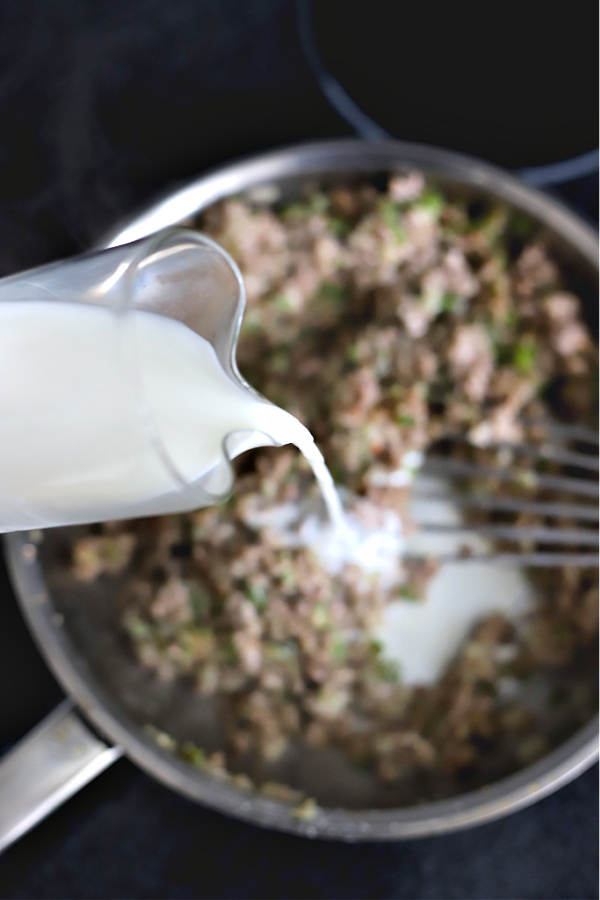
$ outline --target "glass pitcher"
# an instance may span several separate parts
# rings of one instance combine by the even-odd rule
[[[255,393],[239,374],[235,359],[236,342],[246,299],[240,271],[228,254],[208,237],[183,229],[169,229],[144,240],[34,269],[0,280],[0,532],[182,511],[215,503],[228,494],[232,484],[231,459],[250,447],[294,441],[294,427],[308,433],[296,420]]]

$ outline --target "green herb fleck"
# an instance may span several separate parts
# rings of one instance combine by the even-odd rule
[[[534,223],[532,219],[524,213],[517,212],[512,215],[510,222],[510,226],[513,233],[518,237],[525,240],[531,237],[534,229]]]
[[[272,353],[269,359],[269,367],[272,372],[278,373],[285,372],[289,366],[289,355],[287,351],[282,349],[278,349]]]
[[[330,205],[330,201],[328,196],[321,192],[315,192],[307,202],[306,207],[310,214],[323,215],[328,212]]]
[[[315,605],[311,614],[310,619],[313,626],[318,629],[325,629],[330,623],[330,618],[328,608],[323,604],[320,603]]]
[[[127,618],[125,623],[127,630],[132,637],[137,640],[145,640],[151,638],[153,631],[153,627],[143,619],[133,616]]]
[[[345,351],[345,360],[352,365],[358,365],[360,360],[359,355],[359,350],[357,344],[353,343],[348,346]]]
[[[398,683],[400,679],[400,669],[399,665],[396,661],[389,659],[380,659],[378,662],[377,673],[381,680],[387,683]]]
[[[290,567],[281,570],[280,575],[280,583],[284,589],[293,589],[297,587],[298,583],[298,579],[294,569]]]
[[[312,196],[305,201],[289,204],[282,210],[281,215],[283,219],[304,218],[313,215],[323,215],[327,213],[330,205],[329,198],[324,194],[320,192],[315,192]]]
[[[317,292],[317,298],[330,301],[333,301],[337,303],[342,302],[346,299],[346,292],[343,287],[327,282],[323,282],[320,286]]]
[[[399,244],[405,242],[405,232],[402,223],[401,213],[397,205],[391,200],[387,198],[381,198],[379,206],[379,210],[383,221],[386,226],[392,233]]]
[[[205,769],[207,765],[207,759],[205,751],[191,742],[192,741],[187,741],[182,746],[180,750],[180,754],[182,758],[194,766],[201,769]]]
[[[349,235],[352,229],[352,224],[344,219],[334,217],[330,217],[327,222],[327,230],[337,238],[343,240]]]
[[[535,472],[528,470],[523,470],[516,473],[515,478],[516,482],[525,489],[535,489],[538,485],[538,478]]]
[[[233,664],[237,662],[238,658],[238,654],[236,648],[231,639],[227,638],[220,643],[219,648],[219,654],[222,661],[227,664]]]
[[[476,226],[481,233],[485,236],[490,246],[496,246],[504,233],[507,225],[508,217],[508,212],[503,206],[495,209],[476,222]]]
[[[406,584],[401,587],[398,594],[399,598],[405,600],[412,602],[419,602],[420,600],[419,594],[414,586],[409,584]]]
[[[174,751],[177,747],[177,742],[172,736],[152,725],[146,725],[144,729],[153,739],[158,746],[165,750]]]
[[[266,588],[261,585],[252,584],[247,587],[247,596],[258,610],[262,610],[266,607],[268,598]]]
[[[440,308],[442,312],[456,313],[460,313],[464,311],[465,301],[463,297],[456,293],[451,291],[446,291],[441,298]]]
[[[517,314],[514,309],[509,309],[506,314],[503,321],[503,325],[508,329],[512,330],[516,329],[519,323],[519,318]]]
[[[297,644],[293,640],[289,640],[284,643],[270,643],[266,645],[266,653],[268,657],[274,660],[282,662],[288,662],[297,658],[298,652]]]
[[[345,641],[337,635],[331,642],[330,651],[331,658],[337,661],[341,661],[345,660],[347,653],[347,646]]]
[[[421,209],[425,210],[431,214],[433,218],[438,219],[444,207],[444,199],[437,191],[429,190],[423,193],[419,199],[415,203],[415,207]]]
[[[277,294],[272,297],[270,301],[271,305],[279,312],[284,313],[293,312],[293,306],[288,297],[284,294]]]
[[[211,599],[208,593],[198,586],[192,583],[189,587],[190,604],[195,618],[201,618],[209,614],[211,607]]]
[[[304,800],[291,811],[291,816],[302,821],[310,821],[316,817],[318,810],[317,801],[309,797]]]
[[[376,638],[371,638],[369,642],[369,648],[372,653],[376,655],[380,654],[383,649],[383,643]]]
[[[520,374],[525,375],[530,375],[534,369],[537,353],[535,342],[527,338],[523,338],[514,347],[512,358],[512,363]]]
[[[260,333],[264,331],[259,310],[250,308],[246,313],[241,324],[241,333],[250,335]]]

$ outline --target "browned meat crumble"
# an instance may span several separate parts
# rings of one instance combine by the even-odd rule
[[[548,734],[522,697],[523,687],[541,671],[554,683],[547,703],[569,708],[571,727],[589,718],[596,700],[580,664],[597,642],[598,593],[596,572],[569,568],[535,573],[541,600],[523,629],[497,614],[478,623],[438,683],[408,687],[372,635],[385,604],[401,596],[406,602],[425,601],[433,565],[408,570],[404,584],[384,591],[374,575],[349,565],[337,577],[328,573],[310,549],[285,547],[273,525],[256,525],[257,515],[316,493],[310,471],[295,451],[285,448],[255,451],[240,460],[233,496],[225,505],[179,516],[102,526],[73,547],[73,573],[82,580],[130,567],[122,604],[122,623],[139,662],[161,679],[189,678],[201,693],[219,695],[226,727],[225,752],[209,758],[192,744],[169,744],[191,762],[247,788],[253,759],[277,760],[298,740],[314,747],[340,747],[355,764],[373,770],[384,782],[443,772],[447,793],[460,791],[485,769],[491,751],[503,746],[506,772],[542,756],[562,734]],[[242,374],[269,399],[293,413],[311,430],[336,481],[351,492],[356,510],[368,520],[387,507],[404,515],[416,455],[451,433],[468,438],[460,452],[472,459],[498,460],[498,441],[544,440],[540,429],[523,423],[546,412],[548,395],[556,411],[577,421],[595,421],[596,350],[583,320],[580,300],[567,290],[541,236],[525,218],[497,206],[473,214],[466,203],[447,199],[418,173],[391,178],[384,193],[369,185],[313,193],[282,209],[251,205],[239,199],[225,200],[207,211],[197,224],[233,254],[245,277],[248,302],[237,355]],[[298,815],[312,815],[311,802],[279,785],[262,787],[298,804]],[[531,491],[531,461],[505,457],[504,464],[525,467],[514,496]],[[405,471],[405,485],[389,479]],[[506,490],[491,480],[488,491]],[[522,515],[521,524],[539,521]]]

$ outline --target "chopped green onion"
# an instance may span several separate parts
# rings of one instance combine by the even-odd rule
[[[336,636],[331,643],[330,650],[331,658],[337,661],[341,661],[345,659],[347,654],[347,646],[345,641],[339,637]]]
[[[222,661],[227,664],[233,664],[237,662],[238,658],[238,654],[235,646],[230,638],[227,638],[220,643],[219,648],[219,654]]]
[[[248,597],[257,609],[260,610],[264,609],[267,603],[268,598],[266,590],[262,585],[252,584],[247,587],[247,593]]]
[[[180,750],[180,756],[194,766],[201,769],[205,769],[207,765],[207,759],[205,751],[190,741],[186,741],[182,746]]]
[[[383,221],[386,226],[392,233],[399,244],[405,242],[405,232],[402,224],[402,220],[400,211],[395,203],[387,198],[381,198],[379,208]]]
[[[190,603],[195,617],[202,617],[208,614],[211,608],[211,599],[208,593],[195,584],[190,584],[189,589]]]
[[[327,282],[323,282],[319,287],[317,293],[317,298],[331,301],[340,302],[344,301],[346,298],[346,292],[343,287]]]
[[[132,616],[127,618],[125,624],[130,635],[137,640],[145,640],[151,637],[153,632],[152,626],[144,620],[140,618]]]
[[[534,369],[537,353],[535,342],[530,339],[523,339],[516,344],[513,351],[512,362],[521,375],[530,375]]]
[[[442,312],[460,313],[463,312],[466,304],[464,298],[455,292],[447,291],[443,295],[441,301],[440,308]]]
[[[420,198],[414,203],[414,207],[428,211],[435,219],[439,218],[444,206],[444,199],[440,194],[432,190],[428,190],[422,194]]]
[[[293,306],[291,302],[288,297],[284,294],[277,294],[271,298],[270,302],[275,309],[279,312],[286,313],[293,312]]]
[[[387,659],[380,659],[378,662],[377,672],[382,681],[389,683],[398,683],[400,679],[400,666],[395,660]]]
[[[327,222],[327,230],[337,238],[343,240],[349,235],[352,229],[352,224],[344,219],[334,217],[330,217]]]

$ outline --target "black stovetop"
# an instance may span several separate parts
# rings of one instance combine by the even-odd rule
[[[241,155],[295,141],[350,134],[349,128],[323,100],[299,47],[292,0],[169,0],[122,0],[119,4],[93,0],[24,0],[4,6],[0,50],[0,275],[84,249],[119,220],[171,184]],[[148,778],[123,759],[0,857],[0,896],[7,898],[541,898],[597,898],[598,778],[596,767],[551,797],[508,818],[465,832],[403,843],[353,846],[316,842],[264,831],[189,803]],[[379,115],[395,135],[482,153],[501,165],[531,165],[586,151],[588,134],[596,132],[595,70],[591,83],[588,38],[596,23],[570,19],[568,7],[556,21],[519,21],[520,36],[513,49],[510,44],[511,29],[501,28],[496,39],[482,26],[487,52],[473,56],[472,80],[480,89],[460,95],[472,72],[442,80],[450,105],[457,94],[463,98],[456,128],[447,116],[423,116],[423,107],[442,108],[437,82],[406,65],[386,100],[377,84],[377,47],[389,4],[369,3],[362,54],[356,51],[357,24],[345,31],[339,3],[331,1],[329,22],[320,5],[317,28],[332,67],[341,78],[363,70],[379,95],[373,105],[364,87],[360,99],[370,116]],[[4,571],[0,569],[0,752],[7,749],[63,697],[30,639]],[[560,66],[565,75],[553,106],[555,121],[540,148],[541,124],[532,116],[530,126],[521,96],[511,125],[510,91],[501,92],[498,70],[520,65],[534,103],[537,90],[557,91],[556,79],[544,79],[544,68]],[[404,13],[397,49],[420,42],[429,72],[447,74],[453,54],[437,59],[444,42],[429,39],[438,8]],[[591,176],[554,190],[569,204],[597,223],[598,177]],[[491,141],[489,109],[480,111],[485,78],[503,126]],[[442,27],[449,36],[462,34],[462,23],[446,16]]]

